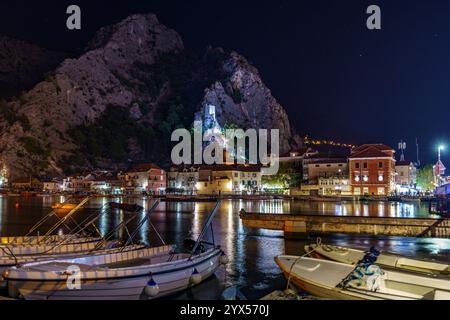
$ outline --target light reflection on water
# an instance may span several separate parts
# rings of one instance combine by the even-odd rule
[[[280,254],[304,254],[304,245],[316,240],[285,240],[281,231],[247,229],[243,225],[238,213],[242,209],[251,212],[307,214],[320,215],[402,217],[428,217],[428,205],[375,202],[310,203],[301,201],[256,201],[228,200],[223,202],[213,224],[216,242],[220,244],[230,259],[230,263],[226,266],[226,271],[222,268],[216,273],[216,277],[193,289],[173,297],[175,299],[219,299],[223,290],[227,285],[235,284],[241,286],[249,298],[258,298],[272,290],[282,288],[285,283],[280,271],[274,261],[274,257]],[[184,239],[198,237],[209,212],[214,208],[215,203],[161,203],[151,217],[151,221],[166,242],[181,245]],[[345,246],[350,246],[365,249],[374,244],[382,249],[406,255],[438,259],[448,261],[450,254],[450,239],[424,239],[393,237],[330,236],[322,238],[324,242]],[[0,230],[2,235],[17,235],[24,234],[30,226],[50,210],[52,204],[65,201],[59,198],[12,198],[0,197]],[[104,235],[129,216],[118,210],[109,211],[103,208],[101,214],[98,227]],[[97,198],[89,201],[88,208],[76,215],[81,221],[86,214],[95,213],[109,201],[120,201],[120,199]],[[160,245],[160,241],[148,222],[139,233],[138,239],[149,245]],[[135,199],[127,199],[122,202],[141,204],[147,211],[153,204],[153,200]],[[145,216],[142,212],[135,223]],[[206,240],[212,241],[209,231]],[[14,207],[17,200],[20,204],[19,208]],[[126,236],[123,230],[118,235]],[[129,232],[134,230],[132,224]]]

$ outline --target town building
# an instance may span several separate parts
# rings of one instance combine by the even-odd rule
[[[63,185],[62,181],[54,179],[55,180],[44,181],[43,184],[43,191],[49,193],[58,193],[62,191],[63,189]]]
[[[326,196],[328,195],[332,196],[339,195],[352,195],[350,183],[348,177],[320,177],[318,181],[319,190],[318,194]]]
[[[199,166],[179,166],[177,167],[172,167],[167,175],[167,192],[176,193],[180,193],[190,195],[195,195],[197,192],[197,184],[199,180]]]
[[[304,158],[303,163],[303,183],[311,185],[318,185],[319,178],[327,178],[348,179],[348,164],[347,155],[335,154],[320,153],[316,153]]]
[[[318,154],[318,151],[308,147],[304,147],[299,149],[290,151],[289,153],[284,154],[279,157],[280,168],[282,169],[283,173],[302,173],[303,167],[303,163],[304,159],[312,156]]]
[[[417,169],[411,161],[404,160],[402,161],[397,161],[395,165],[395,170],[396,172],[395,176],[395,180],[397,188],[408,189],[416,189],[416,179]]]
[[[203,166],[199,168],[199,179],[197,183],[197,191],[199,195],[212,195],[235,194],[252,194],[260,191],[261,187],[261,166],[257,165],[216,165],[212,166]]]
[[[433,167],[434,183],[437,187],[447,183],[447,179],[445,175],[446,168],[441,159],[441,147],[439,147],[438,154],[438,158],[437,162]]]
[[[119,178],[117,173],[113,172],[105,171],[98,171],[93,174],[93,178],[91,184],[91,192],[96,194],[107,195],[119,195],[123,193],[122,182]]]
[[[41,191],[43,186],[42,182],[35,178],[25,178],[21,179],[17,179],[13,181],[11,185],[14,190],[23,191]]]
[[[95,177],[91,174],[74,174],[63,179],[62,187],[62,191],[64,192],[71,193],[90,193],[91,191],[91,186]]]
[[[395,157],[394,159],[395,150],[390,147],[383,144],[366,144],[353,149],[349,158],[350,182],[353,195],[387,195],[394,191],[395,185]]]
[[[122,180],[122,185],[123,183],[125,193],[130,194],[141,194],[145,193],[153,195],[164,195],[166,188],[166,175],[165,171],[156,165],[151,163],[137,164],[124,174],[119,175],[119,179]]]

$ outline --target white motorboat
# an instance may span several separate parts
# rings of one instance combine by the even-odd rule
[[[6,236],[4,237],[0,237],[0,246],[19,246],[21,245],[28,246],[40,244],[45,238],[41,236]],[[60,242],[73,239],[73,241],[78,240],[69,235],[52,235],[48,236],[47,240],[49,243]]]
[[[154,211],[159,203],[157,200],[153,206],[141,221],[124,246],[116,251],[102,252],[97,250],[88,255],[69,258],[58,258],[53,255],[52,260],[35,262],[12,267],[3,273],[3,278],[7,283],[10,296],[15,297],[21,296],[25,299],[118,299],[122,300],[126,299],[157,298],[178,292],[198,284],[212,275],[220,265],[228,262],[222,250],[213,243],[201,242],[212,222],[215,214],[220,206],[220,200],[209,216],[203,229],[199,236],[197,241],[185,242],[193,244],[188,253],[176,253],[173,246],[165,245],[162,237],[158,234],[163,246],[154,248],[130,248],[129,243],[131,243],[141,227],[148,221],[156,233],[157,232],[149,219],[150,213]],[[206,245],[212,245],[211,249],[206,249]]]
[[[381,300],[418,300],[422,299],[439,300],[450,300],[450,281],[446,280],[438,280],[419,276],[402,272],[380,269],[373,265],[371,266],[372,270],[367,270],[363,277],[354,279],[353,274],[358,271],[351,265],[327,260],[294,256],[283,255],[276,257],[275,261],[282,270],[286,278],[298,288],[303,290],[315,296],[331,299]]]
[[[382,267],[419,272],[423,273],[440,275],[450,277],[450,266],[448,263],[436,261],[415,259],[389,253],[382,252],[377,258],[376,264]],[[362,250],[330,245],[316,244],[313,244],[305,246],[305,252],[311,252],[311,255],[316,257],[323,258],[343,263],[354,265],[364,257],[365,252]]]
[[[95,299],[102,300],[106,299],[135,300],[145,298],[149,299],[162,297],[183,290],[200,283],[212,275],[220,265],[222,250],[214,248],[197,255],[185,254],[174,254],[172,246],[161,246],[163,247],[128,250],[111,254],[99,254],[76,258],[26,264],[18,268],[14,267],[6,271],[3,276],[8,283],[8,290],[11,296],[15,297],[20,296],[26,299],[51,299],[64,300]]]
[[[90,242],[75,244],[66,244],[55,247],[50,247],[51,250],[45,251],[39,253],[23,254],[18,254],[10,255],[6,254],[0,257],[0,273],[13,266],[40,261],[45,261],[63,258],[76,257],[94,252],[105,253],[112,251],[117,251],[118,242],[110,241],[103,243],[96,241],[94,242]],[[144,246],[140,245],[135,248],[141,248]],[[1,285],[1,276],[0,278],[0,287]],[[29,247],[33,249],[35,247]]]
[[[14,245],[0,246],[0,259],[6,257],[16,256],[17,257],[21,256],[53,254],[59,255],[60,254],[64,254],[81,252],[85,252],[94,249],[97,245],[101,239],[97,238],[90,237],[80,238],[67,238],[63,240],[58,243],[56,242],[52,244],[37,244],[33,245],[29,244],[19,245]]]

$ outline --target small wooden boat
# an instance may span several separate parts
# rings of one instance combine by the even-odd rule
[[[352,276],[355,272],[355,266],[337,262],[320,259],[283,255],[276,257],[275,261],[283,272],[286,278],[298,288],[319,297],[333,299],[370,300],[418,300],[422,299],[439,300],[446,300],[450,299],[450,281],[446,280],[433,281],[434,279],[396,271],[392,271],[379,269],[379,272],[367,273],[360,279],[353,279]]]
[[[382,252],[378,257],[376,263],[385,268],[389,268],[419,272],[423,273],[447,276],[450,280],[450,266],[448,263],[415,259],[389,253]],[[313,244],[305,246],[306,252],[312,252],[311,255],[320,258],[324,258],[343,263],[354,265],[364,257],[366,253],[362,250],[329,245],[320,245]]]

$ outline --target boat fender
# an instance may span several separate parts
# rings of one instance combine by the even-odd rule
[[[222,252],[220,259],[220,264],[225,265],[229,263],[229,260],[227,256]]]
[[[201,283],[202,279],[202,277],[200,273],[199,273],[197,269],[194,269],[194,270],[190,278],[190,283],[194,285]]]
[[[8,294],[11,298],[15,299],[19,298],[20,294],[19,290],[12,284],[9,281],[8,284]]]
[[[155,282],[153,278],[151,278],[148,282],[146,287],[145,288],[145,294],[150,297],[155,297],[160,293],[160,289],[158,284]]]

